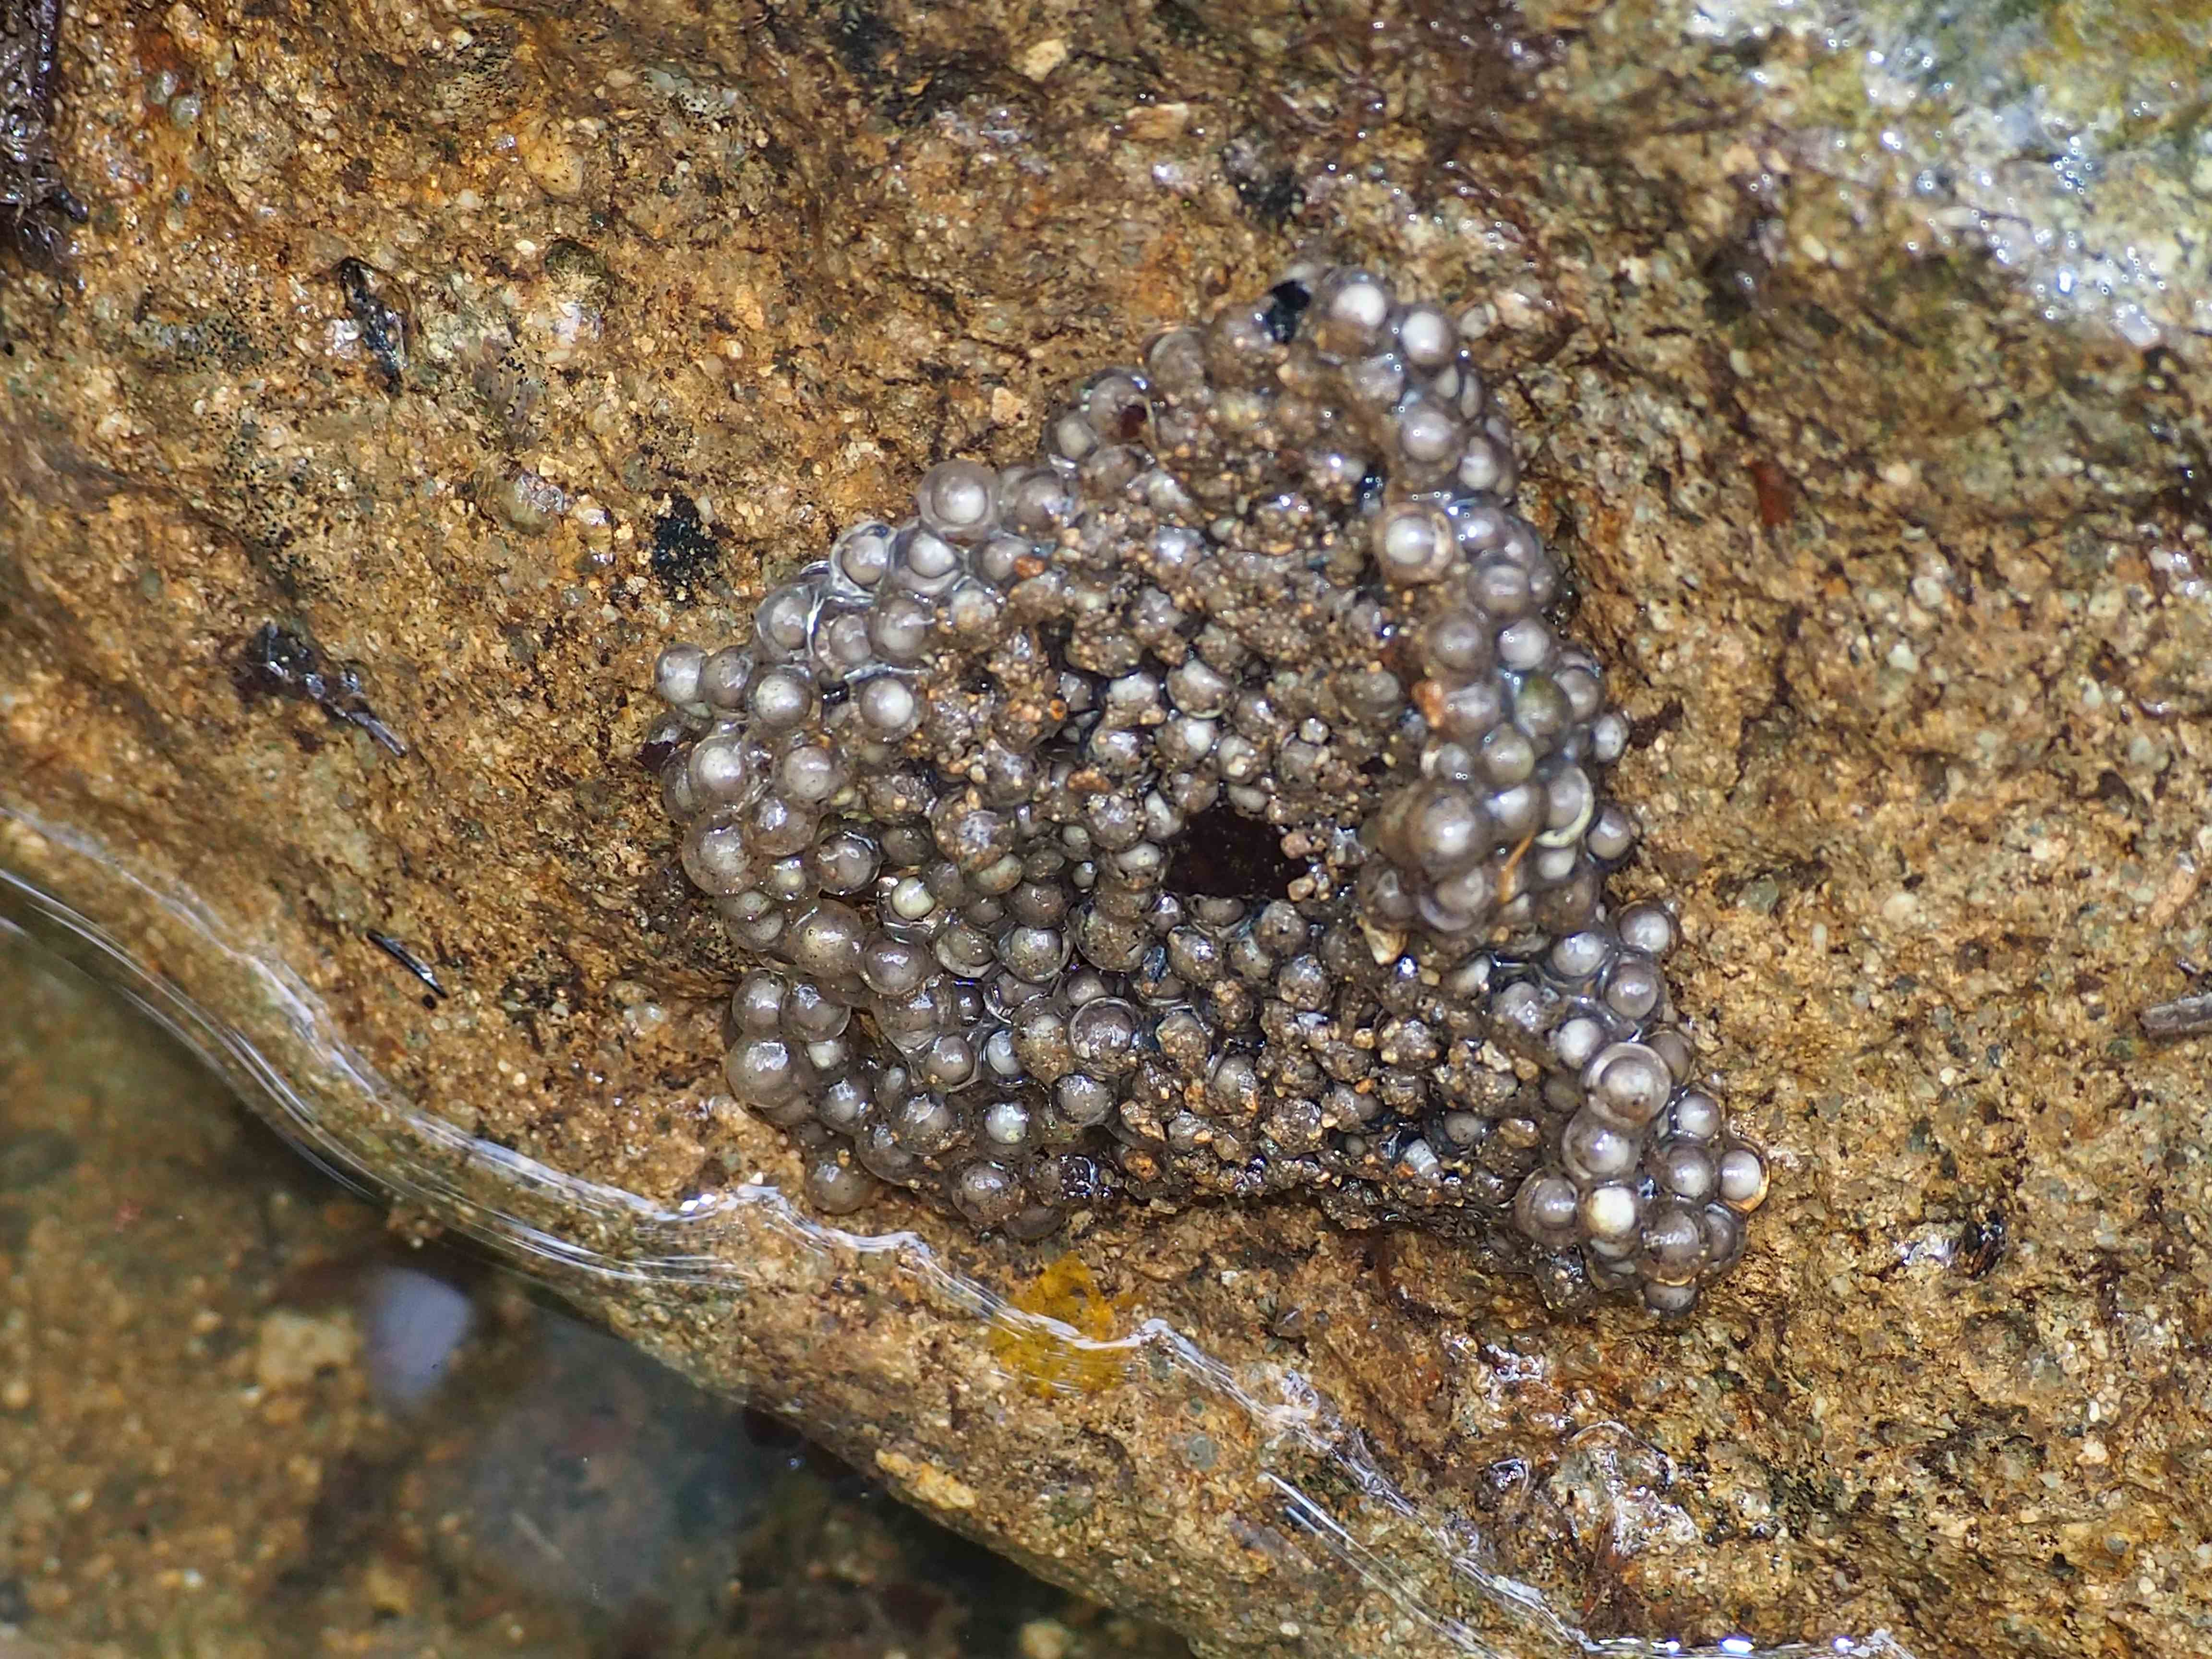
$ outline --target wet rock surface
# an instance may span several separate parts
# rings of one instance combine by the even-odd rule
[[[1775,1176],[1753,1249],[1684,1320],[1614,1306],[1560,1320],[1528,1282],[1432,1236],[1339,1227],[1297,1203],[1112,1213],[1050,1244],[990,1243],[892,1196],[848,1224],[913,1230],[943,1265],[1091,1336],[1165,1321],[1221,1365],[1027,1351],[952,1290],[780,1222],[726,1236],[723,1267],[571,1284],[621,1329],[706,1380],[771,1397],[963,1528],[1214,1648],[1571,1650],[1571,1633],[1778,1642],[1885,1628],[1916,1653],[2191,1651],[2212,1618],[2205,1039],[2149,1037],[2135,1011],[2184,996],[2207,949],[2206,715],[2212,692],[2201,343],[2185,323],[2054,322],[2042,297],[1974,245],[1929,246],[1923,203],[1887,189],[1882,122],[1848,52],[1781,29],[1704,30],[1673,10],[1272,10],[842,8],[812,15],[568,9],[454,13],[367,3],[330,14],[215,6],[105,15],[67,43],[58,156],[91,207],[67,284],[11,267],[0,304],[0,865],[70,901],[268,1054],[357,1156],[403,1154],[368,1076],[484,1147],[454,1179],[501,1180],[495,1149],[676,1209],[804,1169],[774,1128],[716,1110],[727,943],[690,900],[648,770],[651,664],[673,638],[729,638],[842,526],[893,510],[939,458],[1016,461],[1079,376],[1307,255],[1357,262],[1476,316],[1472,351],[1522,438],[1522,507],[1570,574],[1573,617],[1631,726],[1608,785],[1642,830],[1616,890],[1674,908],[1674,1004]],[[313,653],[326,696],[264,694],[272,637]],[[592,1249],[635,1253],[626,1224],[578,1218]]]
[[[331,1650],[371,1656],[536,1654],[575,1659],[675,1652],[729,1659],[794,1652],[872,1659],[898,1647],[920,1659],[1022,1656],[1046,1642],[1067,1659],[1175,1659],[1180,1643],[1067,1597],[926,1521],[777,1422],[702,1393],[476,1257],[392,1233],[379,1207],[310,1169],[139,1013],[0,925],[0,1645],[13,1659],[130,1652],[218,1652],[256,1659]]]

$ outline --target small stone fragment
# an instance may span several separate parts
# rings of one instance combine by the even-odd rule
[[[908,1487],[921,1502],[937,1510],[966,1510],[975,1508],[978,1500],[975,1489],[944,1470],[894,1450],[878,1450],[874,1462],[885,1475]]]
[[[2146,1031],[2155,1037],[2176,1037],[2212,1031],[2212,994],[2186,996],[2143,1008],[2139,1016]]]
[[[304,1387],[321,1371],[344,1368],[352,1363],[359,1346],[358,1331],[348,1315],[313,1316],[280,1309],[263,1318],[259,1328],[254,1368],[255,1381],[264,1389],[272,1391]]]

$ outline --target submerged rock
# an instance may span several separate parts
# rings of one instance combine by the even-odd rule
[[[2191,266],[2161,267],[2153,336],[2113,308],[2052,319],[2044,266],[2014,274],[1986,198],[1929,246],[1929,196],[1885,160],[1942,139],[1869,97],[1862,41],[1664,6],[1492,17],[1422,4],[1355,15],[839,9],[821,17],[177,8],[89,23],[64,44],[58,163],[93,205],[63,283],[19,264],[0,288],[0,847],[12,912],[75,913],[304,1140],[378,1174],[425,1220],[492,1236],[672,1364],[788,1413],[929,1507],[1056,1577],[1176,1623],[1208,1650],[1574,1652],[1582,1639],[1817,1641],[1877,1631],[1919,1655],[2197,1642],[2212,1592],[2212,1522],[2202,1477],[2212,1229],[2201,1034],[2153,1039],[2134,1012],[2187,998],[2207,943],[2205,416]],[[742,959],[687,885],[643,750],[659,713],[642,689],[669,640],[743,637],[763,598],[951,454],[1001,467],[1027,453],[1061,387],[1302,259],[1360,264],[1443,299],[1524,447],[1522,507],[1571,577],[1571,617],[1628,720],[1608,786],[1644,832],[1614,887],[1676,908],[1672,997],[1696,1057],[1775,1163],[1773,1193],[1740,1267],[1671,1322],[1624,1301],[1558,1315],[1534,1281],[1448,1237],[1329,1221],[1304,1204],[1116,1206],[1042,1244],[1004,1239],[887,1194],[841,1232],[794,1205],[805,1164],[775,1129],[726,1109],[720,1018]],[[2066,198],[2085,245],[2136,213],[2108,173]]]

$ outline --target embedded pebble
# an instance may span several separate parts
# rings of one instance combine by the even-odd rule
[[[1607,903],[1604,878],[1632,849],[1634,823],[1602,787],[1627,738],[1595,655],[1561,629],[1562,569],[1514,506],[1513,434],[1443,306],[1401,298],[1368,271],[1297,271],[1261,299],[1152,339],[1140,364],[1092,374],[1048,421],[1038,459],[1000,471],[952,459],[921,478],[912,517],[846,530],[826,559],[761,600],[749,640],[668,647],[657,664],[665,805],[681,830],[681,862],[751,967],[732,997],[726,1074],[737,1100],[799,1145],[809,1200],[833,1215],[861,1208],[878,1182],[915,1190],[983,1229],[1035,1239],[1113,1202],[1309,1195],[1342,1221],[1436,1226],[1499,1260],[1681,1312],[1742,1254],[1743,1219],[1765,1197],[1766,1162],[1698,1084],[1659,964],[1679,936],[1664,908]]]
[[[280,1309],[263,1317],[252,1363],[255,1383],[265,1389],[276,1390],[304,1387],[322,1371],[343,1369],[353,1364],[360,1346],[359,1329],[350,1313],[318,1316]]]

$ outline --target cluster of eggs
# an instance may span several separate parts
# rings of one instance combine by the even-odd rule
[[[1033,1239],[1109,1202],[1309,1194],[1341,1219],[1436,1225],[1674,1312],[1737,1259],[1765,1164],[1699,1087],[1658,965],[1675,929],[1656,905],[1608,908],[1602,878],[1632,849],[1633,823],[1599,783],[1628,738],[1594,655],[1559,630],[1560,569],[1512,504],[1517,466],[1511,435],[1449,311],[1355,269],[1296,273],[1261,299],[1152,339],[1141,366],[1092,375],[1048,423],[1037,461],[1000,470],[956,459],[929,470],[903,522],[860,524],[757,609],[751,638],[714,649],[674,645],[658,661],[663,799],[682,831],[681,860],[749,965],[730,1004],[726,1073],[733,1099],[797,1141],[815,1206],[850,1212],[884,1182],[938,1197],[976,1226]]]

